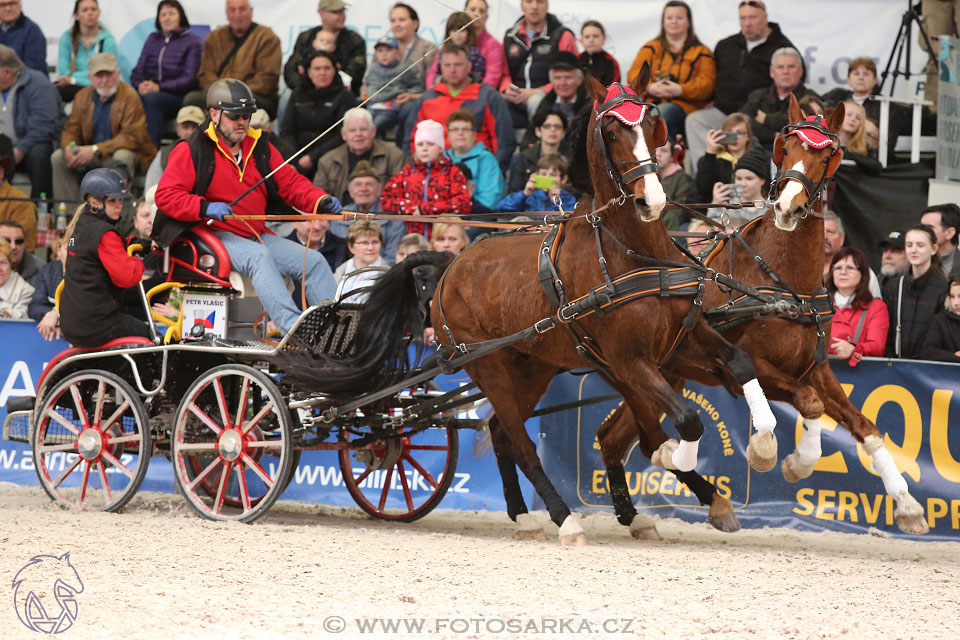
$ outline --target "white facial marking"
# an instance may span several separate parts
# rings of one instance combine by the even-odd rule
[[[659,217],[666,203],[666,195],[656,173],[652,172],[643,176],[645,187],[645,198],[650,211],[651,216],[654,220]],[[641,124],[636,124],[633,129],[637,136],[637,141],[633,151],[636,160],[642,164],[651,163],[651,158],[643,133]]]
[[[778,207],[780,211],[787,211],[794,198],[803,191],[803,186],[798,180],[789,180],[781,192],[777,202]],[[799,173],[803,173],[804,167],[802,161],[799,161],[790,169]]]

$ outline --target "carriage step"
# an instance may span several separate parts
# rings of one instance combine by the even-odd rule
[[[24,396],[20,397],[12,398],[7,401],[6,408],[7,413],[11,413],[21,411],[28,411],[33,409],[35,401],[35,397],[31,396]]]

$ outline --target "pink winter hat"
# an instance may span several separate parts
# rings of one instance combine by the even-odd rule
[[[440,147],[441,149],[445,147],[445,137],[444,126],[440,123],[429,119],[417,122],[414,140],[414,144],[424,141],[432,143]]]

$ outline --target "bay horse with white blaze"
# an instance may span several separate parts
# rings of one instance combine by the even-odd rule
[[[894,514],[900,530],[919,535],[929,530],[921,507],[911,495],[876,426],[854,407],[826,362],[824,340],[830,337],[830,324],[815,322],[823,307],[814,303],[814,294],[820,292],[824,249],[821,193],[827,180],[833,175],[843,155],[836,135],[844,119],[843,104],[838,105],[825,124],[816,117],[806,119],[792,96],[788,115],[792,124],[775,140],[774,159],[778,169],[771,196],[774,204],[763,216],[740,230],[743,243],[732,237],[711,252],[705,261],[711,268],[764,291],[776,293],[808,311],[797,319],[777,317],[737,318],[736,309],[741,301],[756,306],[747,296],[734,296],[710,283],[703,300],[724,336],[752,356],[762,385],[772,399],[792,404],[803,417],[803,431],[795,450],[781,462],[783,478],[792,483],[811,475],[821,454],[820,433],[823,412],[847,428],[870,456],[888,494],[898,503]],[[633,405],[626,403],[597,430],[618,517],[622,523],[636,513],[623,480],[622,458],[639,429],[640,449],[650,457],[653,448],[665,439],[657,416],[635,414]],[[748,455],[751,465],[764,472],[776,463],[776,440],[771,447],[766,445],[756,448],[764,455]],[[654,461],[670,467],[668,456]]]

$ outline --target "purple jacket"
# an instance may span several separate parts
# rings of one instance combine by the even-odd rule
[[[144,80],[156,81],[162,91],[178,94],[185,94],[189,91],[198,87],[197,73],[199,69],[203,43],[199,37],[185,28],[178,31],[172,32],[166,37],[159,31],[152,32],[146,40],[139,59],[131,74],[131,85],[135,88]]]

